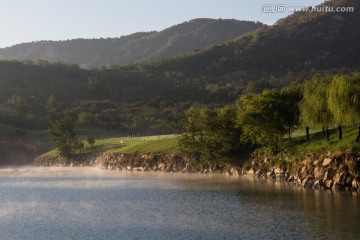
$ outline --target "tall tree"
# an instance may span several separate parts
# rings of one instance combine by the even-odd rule
[[[359,142],[360,134],[360,73],[356,73],[352,75],[339,75],[334,77],[329,87],[328,94],[328,102],[329,108],[333,114],[335,122],[339,125],[339,139],[343,138],[342,137],[342,125],[347,124],[351,125],[355,122],[357,122],[359,126],[359,132],[356,141]]]
[[[183,126],[182,133],[179,138],[180,147],[184,153],[193,154],[199,157],[200,161],[206,164],[222,163],[230,161],[231,157],[237,154],[240,149],[240,140],[241,130],[235,126],[236,110],[232,107],[226,107],[216,110],[211,110],[204,107],[200,108],[192,107],[186,113],[182,125]]]
[[[279,90],[266,90],[261,94],[257,95],[253,94],[242,96],[238,102],[238,110],[237,125],[241,127],[243,132],[242,135],[242,140],[246,142],[251,142],[255,144],[261,144],[270,147],[273,153],[275,154],[279,152],[281,144],[284,139],[284,135],[293,129],[293,126],[289,125],[287,118],[295,116],[286,116],[287,112],[289,111],[284,103]]]
[[[328,106],[327,95],[327,89],[329,85],[329,78],[314,78],[311,80],[304,83],[303,92],[303,98],[299,104],[300,110],[300,118],[302,123],[306,125],[310,124],[313,125],[318,125],[322,126],[325,133],[326,139],[329,140],[329,126],[333,121],[333,115]]]
[[[66,116],[62,119],[53,121],[51,124],[51,128],[48,131],[49,135],[53,142],[54,146],[59,152],[62,155],[67,156],[78,152],[83,148],[83,144],[77,135],[74,130],[74,125],[73,121],[70,116]]]
[[[298,84],[294,84],[282,89],[280,92],[280,97],[282,104],[280,104],[281,109],[279,109],[281,112],[285,117],[285,122],[287,130],[288,139],[291,141],[291,135],[294,130],[296,130],[299,124],[299,114],[300,116],[298,103],[301,101],[302,97],[301,90],[301,86]]]
[[[213,111],[209,111],[205,122],[205,133],[203,137],[205,151],[203,155],[208,162],[226,162],[230,161],[230,158],[237,154],[241,148],[240,140],[241,134],[241,129],[236,127],[235,121],[236,119],[236,110],[234,107],[229,106]]]
[[[181,122],[181,134],[179,137],[179,142],[181,150],[185,153],[189,154],[193,154],[200,158],[203,147],[202,139],[204,131],[204,121],[206,113],[208,110],[207,108],[191,107],[186,111],[184,116]]]

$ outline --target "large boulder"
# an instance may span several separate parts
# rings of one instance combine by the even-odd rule
[[[238,168],[234,167],[233,166],[230,170],[230,174],[234,176],[239,176],[240,174],[240,170]]]
[[[319,189],[324,186],[324,183],[322,179],[316,179],[318,180],[314,181],[313,188],[318,189]]]
[[[360,190],[360,183],[354,179],[352,182],[352,189],[353,191],[357,191]]]
[[[352,180],[353,182],[354,178],[352,175],[348,174],[347,175],[345,182],[345,187],[348,187],[346,188],[351,189],[352,185]]]
[[[346,172],[340,172],[342,173],[338,173],[333,177],[334,183],[338,184],[345,187],[346,181],[346,174],[347,176]]]
[[[332,179],[333,177],[333,170],[332,169],[329,169],[325,170],[324,176],[324,180]]]
[[[330,180],[326,180],[324,186],[325,189],[332,189],[332,188],[334,184],[334,182],[331,178]]]
[[[274,170],[274,168],[272,171],[268,171],[266,174],[266,178],[272,179],[276,179],[276,174]]]
[[[332,159],[330,158],[325,158],[323,161],[322,166],[325,167],[329,166],[332,162]]]
[[[315,162],[314,160],[312,164],[315,166],[318,166],[319,164],[319,160],[315,160]]]
[[[164,171],[166,168],[166,164],[164,163],[160,163],[157,165],[157,169],[161,171]]]
[[[302,185],[304,188],[312,188],[314,184],[314,181],[312,176],[307,176],[304,180],[303,178]]]
[[[314,171],[313,173],[315,178],[320,178],[318,177],[322,176],[323,172],[320,167],[316,167],[315,166]]]

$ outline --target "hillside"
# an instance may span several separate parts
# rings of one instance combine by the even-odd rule
[[[50,64],[44,61],[25,63],[0,61],[0,122],[27,128],[44,128],[50,119],[66,114],[73,116],[80,125],[109,129],[115,131],[134,132],[138,135],[147,134],[165,134],[174,132],[175,125],[183,115],[184,110],[195,104],[200,105],[219,106],[232,103],[242,94],[252,92],[260,92],[265,88],[278,87],[312,78],[312,76],[360,70],[360,31],[358,27],[360,23],[360,2],[352,0],[327,1],[326,4],[342,6],[355,6],[355,13],[324,13],[306,12],[293,14],[270,27],[266,26],[256,31],[228,42],[186,55],[153,62],[114,67],[110,69],[85,70],[70,64]]]
[[[211,47],[203,51],[192,54],[182,58],[172,59],[160,62],[155,66],[164,70],[202,75],[227,75],[236,80],[246,81],[251,80],[263,80],[272,85],[279,85],[279,79],[289,74],[286,84],[294,80],[293,74],[304,72],[326,71],[330,69],[352,68],[359,69],[360,65],[360,44],[358,40],[360,36],[360,13],[360,2],[355,0],[336,0],[326,2],[326,6],[354,7],[355,12],[299,12],[281,20],[272,26],[265,26],[255,32],[223,44]],[[153,68],[154,64],[148,67]]]
[[[79,39],[63,41],[43,41],[19,44],[11,47],[0,49],[0,60],[36,60],[40,59],[52,62],[60,62],[64,63],[77,64],[84,68],[91,68],[103,66],[122,65],[138,62],[143,62],[181,54],[186,54],[215,44],[219,44],[223,42],[247,33],[263,26],[263,23],[245,21],[214,19],[196,19],[167,28],[159,32],[140,32],[118,38],[96,39]]]

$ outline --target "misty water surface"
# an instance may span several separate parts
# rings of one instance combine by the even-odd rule
[[[251,178],[188,174],[144,173],[114,172],[91,168],[0,168],[0,239],[356,239],[360,234],[359,194],[346,192],[325,192],[298,188],[282,183]]]

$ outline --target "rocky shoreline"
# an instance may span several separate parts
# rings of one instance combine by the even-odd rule
[[[284,155],[281,158],[282,167],[273,167],[274,163],[277,159],[275,157],[262,154],[254,155],[250,163],[245,167],[247,174],[254,174],[261,178],[279,179],[307,189],[313,189],[332,190],[339,191],[343,190],[354,191],[360,191],[360,177],[358,172],[360,167],[360,156],[345,152],[338,151],[338,152],[329,153],[325,154],[317,152],[311,152],[301,161],[297,161],[288,156]]]
[[[97,166],[105,169],[112,170],[143,171],[179,172],[188,173],[205,173],[203,174],[211,173],[238,176],[242,174],[242,169],[238,167],[226,165],[220,165],[216,164],[208,166],[203,165],[195,157],[183,157],[173,154],[151,153],[144,153],[137,152],[133,153],[123,153],[119,154],[113,153],[87,154],[68,157],[61,156],[47,157],[37,157],[34,161],[33,165],[38,166],[78,166],[82,167],[87,166]]]
[[[145,171],[180,172],[188,173],[219,174],[233,176],[246,175],[254,175],[260,178],[264,178],[289,182],[297,186],[312,189],[332,190],[339,191],[345,190],[350,191],[360,191],[360,176],[356,173],[360,166],[360,156],[351,154],[347,152],[337,152],[325,154],[317,153],[310,153],[301,161],[297,161],[286,155],[281,156],[281,167],[275,167],[277,158],[263,154],[254,154],[251,160],[242,166],[222,165],[215,164],[206,166],[202,164],[194,157],[183,157],[173,154],[151,153],[107,153],[78,155],[70,157],[57,156],[51,157],[37,157],[34,161],[34,166],[97,166],[108,170]]]

